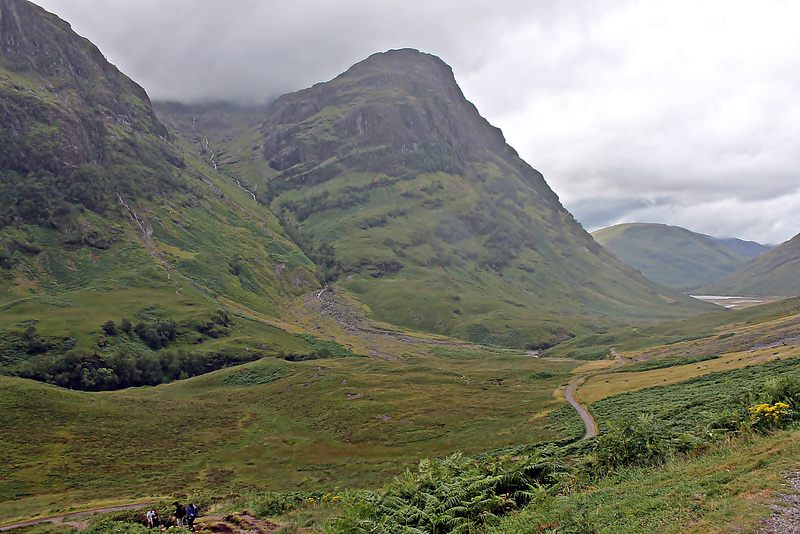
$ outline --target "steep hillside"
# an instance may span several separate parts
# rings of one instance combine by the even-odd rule
[[[642,223],[631,223],[618,225],[596,231],[591,234],[601,245],[611,251],[620,259],[654,281],[682,291],[686,291],[711,282],[733,272],[747,260],[708,236],[677,227],[662,224]]]
[[[3,225],[36,224],[62,228],[77,207],[102,214],[118,206],[117,193],[124,197],[161,196],[184,185],[175,180],[185,163],[165,141],[167,129],[155,118],[145,91],[109,64],[95,46],[72,32],[68,24],[31,3],[20,0],[8,0],[0,4],[0,146],[0,169],[3,173],[2,196],[10,201],[0,206]]]
[[[0,332],[0,365],[45,353],[61,354],[72,349],[103,355],[121,350],[149,356],[161,345],[186,345],[193,352],[218,351],[236,336],[220,336],[220,332],[242,331],[244,325],[232,313],[262,320],[277,318],[280,309],[294,297],[319,286],[313,274],[317,267],[288,239],[273,215],[207,164],[183,153],[154,113],[144,90],[107,62],[95,46],[74,33],[67,23],[25,0],[5,0],[0,3],[0,193]],[[236,343],[299,350],[306,344],[265,324]],[[123,343],[99,328],[109,320],[119,323],[124,318],[143,325],[141,335]],[[163,339],[145,342],[146,327],[159,328]],[[176,323],[179,340],[165,338],[171,322]]]
[[[797,236],[766,253],[754,258],[730,275],[712,284],[702,287],[700,291],[711,294],[757,296],[795,296],[800,295],[800,233]]]
[[[332,81],[281,97],[261,113],[259,131],[253,114],[233,113],[224,121],[221,107],[181,109],[177,106],[162,106],[167,122],[179,128],[210,159],[212,150],[219,166],[278,214],[288,229],[315,243],[332,245],[341,270],[339,284],[355,293],[369,306],[374,318],[406,327],[462,336],[471,340],[518,346],[549,345],[598,324],[633,318],[650,319],[694,313],[696,305],[675,292],[652,283],[600,248],[564,208],[538,172],[522,161],[496,128],[492,127],[463,96],[449,67],[436,57],[413,50],[394,50],[369,57]]]

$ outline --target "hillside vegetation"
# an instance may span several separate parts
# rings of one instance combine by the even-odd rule
[[[246,110],[223,106],[158,105],[158,112],[194,153],[213,162],[279,216],[288,232],[308,249],[316,247],[332,252],[339,267],[327,272],[368,306],[371,318],[411,329],[453,335],[475,342],[533,348],[551,346],[579,332],[633,318],[649,320],[698,313],[705,306],[649,281],[605,252],[572,218],[538,172],[522,161],[497,129],[488,124],[462,94],[449,67],[436,57],[411,50],[397,50],[371,56],[331,81],[281,97],[264,110]]]
[[[797,454],[800,304],[797,298],[736,311],[713,307],[649,280],[598,245],[561,205],[540,174],[525,163],[463,96],[449,67],[435,56],[402,49],[372,56],[330,82],[279,98],[265,109],[161,104],[156,118],[145,91],[107,62],[95,46],[73,33],[68,24],[25,0],[0,0],[0,346],[0,523],[114,503],[153,503],[167,519],[171,501],[197,500],[205,514],[200,527],[206,534],[268,532],[637,532],[749,528],[781,472]],[[89,522],[88,534],[145,534],[142,511],[132,510]],[[596,417],[602,435],[584,441],[582,420],[564,400],[566,386],[585,379],[576,395]],[[37,526],[32,532],[67,534],[67,526]],[[782,246],[773,257],[792,257]]]
[[[176,493],[199,486],[196,498],[209,510],[243,510],[277,523],[301,525],[335,519],[325,527],[327,532],[389,532],[398,520],[412,521],[424,532],[455,532],[460,524],[479,532],[614,532],[641,532],[646,526],[666,532],[716,532],[750,528],[766,514],[771,492],[781,489],[782,474],[793,467],[797,454],[794,410],[768,415],[761,408],[797,405],[800,364],[796,342],[753,354],[748,348],[737,353],[748,364],[713,372],[692,364],[661,369],[644,384],[637,381],[629,393],[611,396],[601,376],[594,379],[605,395],[590,406],[603,431],[598,439],[570,444],[539,444],[516,441],[513,433],[500,432],[510,439],[505,447],[469,458],[440,448],[440,458],[417,461],[409,454],[416,446],[385,408],[398,377],[395,364],[340,359],[334,367],[296,366],[297,375],[288,375],[268,360],[236,370],[226,370],[157,389],[141,409],[143,418],[159,412],[163,428],[137,418],[145,390],[98,394],[63,392],[54,397],[47,387],[5,380],[2,390],[13,393],[2,402],[45,403],[46,410],[62,420],[80,406],[80,417],[63,431],[54,433],[54,445],[68,462],[58,464],[78,486],[68,493],[90,499],[95,495],[114,496],[115,488],[140,497],[162,485]],[[123,436],[131,420],[107,416],[117,408],[133,414],[154,440],[147,448],[133,448],[121,439],[123,453],[102,477],[92,471],[103,457],[87,453],[99,447],[72,449],[85,439],[109,439],[85,431],[102,421],[104,431]],[[474,377],[489,361],[465,350],[443,349],[428,364],[443,366],[443,379],[430,385],[444,400],[464,397],[449,385],[464,368]],[[326,420],[317,409],[331,410],[342,392],[343,375],[365,388],[367,375],[373,392],[344,403],[371,397],[377,406],[366,412],[354,407]],[[557,379],[556,364],[523,355],[502,357],[506,371],[515,357],[540,380]],[[45,475],[49,423],[23,446],[37,453],[27,463]],[[64,507],[67,502],[54,496],[17,499],[4,507],[6,517],[32,506]],[[278,413],[291,409],[293,423],[279,427],[283,432],[313,424],[313,442],[275,434]],[[321,435],[351,426],[358,417],[375,418],[370,432],[364,426],[344,442],[320,440]],[[417,393],[426,391],[419,378],[432,376],[423,359],[407,363],[420,375],[408,378]],[[340,491],[335,486],[361,484],[368,480],[387,482],[382,491]],[[143,452],[159,467],[131,472],[124,464]],[[192,433],[174,432],[186,422],[173,413],[189,408],[195,413]],[[473,430],[456,424],[444,442],[465,437]],[[501,412],[507,400],[489,409],[505,424],[513,412]],[[458,419],[442,411],[448,426],[464,419],[466,404],[460,404]],[[730,314],[731,326],[748,316],[742,310]],[[474,445],[486,451],[487,426]],[[280,448],[292,450],[293,461],[281,462]],[[148,491],[135,493],[140,476],[149,482]],[[296,471],[296,461],[307,455],[313,463]],[[660,386],[673,372],[682,374],[680,381]],[[466,416],[469,420],[487,413],[488,404]],[[519,400],[519,378],[507,379]],[[274,483],[283,493],[264,492],[264,484]],[[406,395],[399,395],[404,410],[413,410]],[[156,445],[159,438],[172,444],[168,450]],[[54,477],[34,477],[25,475],[40,484]],[[233,414],[240,425],[222,421]],[[496,395],[482,392],[482,404]],[[93,396],[92,403],[81,403],[80,396]],[[229,483],[239,491],[226,494]],[[211,528],[215,520],[200,520]],[[217,435],[211,443],[202,436]]]
[[[107,62],[95,46],[73,33],[68,24],[27,1],[15,0],[0,5],[4,45],[0,58],[0,199],[0,335],[0,368],[62,384],[104,389],[123,373],[121,361],[131,362],[153,379],[130,378],[119,381],[118,386],[169,380],[253,358],[255,353],[314,352],[312,345],[280,328],[279,312],[298,296],[319,287],[315,265],[285,233],[274,215],[204,162],[181,150],[154,114],[145,91]],[[126,331],[110,333],[125,320],[132,324]]]
[[[714,283],[703,287],[701,291],[718,294],[756,296],[795,296],[800,295],[800,280],[797,275],[800,264],[800,234],[768,252],[749,261],[734,273]]]
[[[593,232],[592,236],[602,245],[623,261],[636,269],[649,279],[681,291],[688,291],[717,280],[732,272],[745,263],[746,259],[712,238],[708,236],[677,227],[660,224],[646,223],[630,223],[613,226]]]
[[[579,364],[538,360],[522,353],[474,351],[442,348],[407,357],[401,362],[383,362],[357,357],[299,362],[270,358],[166,385],[97,393],[71,391],[16,378],[0,377],[0,403],[4,411],[0,515],[7,518],[30,501],[33,507],[47,500],[53,506],[85,500],[129,496],[150,496],[212,488],[217,492],[253,490],[322,489],[339,485],[353,487],[375,486],[425,455],[448,454],[457,448],[471,454],[510,445],[569,437],[578,433],[577,416],[559,411],[559,418],[546,415],[564,404],[552,394]]]
[[[230,491],[278,490],[329,491],[335,487],[376,487],[426,456],[447,456],[457,450],[476,455],[494,449],[497,455],[524,455],[526,450],[542,450],[536,443],[580,437],[579,419],[554,392],[578,375],[605,365],[535,358],[521,352],[405,344],[406,355],[391,363],[356,357],[298,362],[272,358],[157,387],[98,393],[74,392],[15,378],[3,378],[0,399],[8,416],[4,421],[4,517],[47,506],[61,508],[73,501],[115,497],[142,497],[213,488],[215,496]],[[646,332],[647,349],[625,350],[622,357],[632,362],[630,371],[598,376],[581,389],[580,398],[590,403],[605,435],[622,419],[636,418],[639,412],[651,413],[672,432],[690,432],[699,438],[706,423],[713,428],[741,412],[725,412],[752,385],[757,394],[772,377],[790,378],[797,370],[797,340],[791,336],[773,337],[797,321],[800,310],[794,301],[716,314]],[[689,350],[718,357],[701,363],[672,360]],[[595,442],[585,442],[566,456],[585,455]],[[662,368],[638,369],[650,361],[671,362]],[[638,397],[613,395],[638,390]],[[30,420],[43,421],[31,428]]]

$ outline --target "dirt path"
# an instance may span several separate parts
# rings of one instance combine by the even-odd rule
[[[597,435],[597,425],[590,413],[574,399],[574,390],[580,386],[590,375],[584,375],[575,380],[566,387],[565,396],[568,403],[574,407],[584,422],[585,428],[585,434],[582,440],[588,439]]]
[[[587,409],[578,403],[573,396],[575,392],[588,378],[601,375],[616,370],[627,363],[615,350],[615,348],[611,348],[610,353],[619,362],[616,366],[612,368],[587,374],[579,377],[569,384],[565,391],[565,395],[567,402],[575,408],[583,421],[585,426],[585,436],[580,440],[585,440],[597,435],[597,424]]]
[[[777,501],[770,506],[771,513],[770,517],[762,521],[761,527],[755,530],[755,534],[791,534],[800,532],[800,494],[796,493],[790,494],[781,494],[777,496]],[[795,492],[800,492],[800,472],[792,472],[784,475],[787,487]]]
[[[51,522],[55,524],[64,523],[75,523],[71,519],[86,515],[98,513],[104,513],[127,510],[134,509],[140,509],[145,508],[148,504],[133,504],[131,505],[114,506],[92,509],[83,511],[45,517],[12,524],[0,527],[0,532],[29,526],[45,522]]]

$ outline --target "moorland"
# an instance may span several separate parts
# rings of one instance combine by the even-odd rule
[[[406,49],[374,54],[331,81],[278,98],[264,108],[151,102],[146,93],[65,22],[25,0],[0,2],[0,199],[0,524],[5,527],[32,518],[131,504],[155,507],[169,523],[171,502],[195,500],[202,508],[197,527],[206,532],[721,532],[753,530],[763,520],[797,459],[800,301],[792,297],[797,238],[745,263],[715,287],[771,296],[758,306],[726,310],[650,280],[597,243],[566,210],[544,180],[465,99],[449,67],[437,57]],[[92,534],[145,533],[143,510],[126,508],[77,524]],[[593,417],[600,434],[585,440],[585,423],[565,400],[566,385],[582,379],[575,396]],[[31,532],[70,532],[76,524],[25,526]]]

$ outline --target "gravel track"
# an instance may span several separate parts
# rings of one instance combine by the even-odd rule
[[[98,508],[89,510],[45,517],[12,524],[0,527],[0,532],[34,525],[46,522],[50,522],[55,524],[67,522],[72,519],[87,515],[98,513],[104,513],[127,510],[134,509],[141,509],[147,506],[147,504],[134,504],[130,505],[126,505]]]
[[[771,516],[762,523],[762,527],[755,530],[755,534],[800,534],[800,471],[785,474],[786,486],[798,493],[786,494],[782,494],[778,495],[778,501],[770,506]]]

